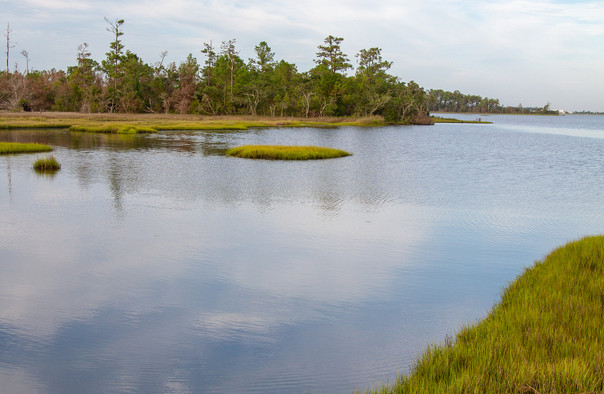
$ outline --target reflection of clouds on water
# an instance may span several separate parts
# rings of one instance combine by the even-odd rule
[[[18,253],[0,278],[0,297],[3,301],[2,326],[11,328],[13,339],[26,347],[32,342],[50,346],[48,358],[72,351],[60,345],[72,331],[85,338],[87,342],[68,346],[82,346],[76,359],[68,359],[47,369],[48,373],[71,370],[73,376],[90,372],[114,381],[112,388],[128,387],[133,382],[149,380],[144,368],[154,369],[157,387],[170,387],[171,368],[177,353],[196,347],[204,364],[220,344],[237,343],[253,346],[279,341],[279,332],[287,327],[322,318],[331,311],[345,309],[362,300],[380,296],[381,287],[392,281],[388,273],[405,265],[404,245],[422,236],[417,226],[408,235],[399,232],[390,212],[370,220],[355,206],[344,206],[342,216],[318,217],[312,205],[293,207],[282,204],[267,212],[252,203],[229,207],[203,207],[203,201],[183,205],[157,195],[125,195],[123,203],[128,215],[117,227],[112,212],[112,198],[105,185],[92,184],[83,195],[73,189],[75,181],[71,184],[26,190],[18,198],[19,202],[35,209],[8,214],[8,222],[19,222],[20,232],[12,233],[5,226],[0,231],[0,239]],[[27,360],[20,360],[25,378],[30,374]],[[53,380],[37,370],[35,380]],[[234,354],[221,354],[219,358],[225,361]],[[67,218],[59,213],[64,209],[69,211]],[[96,331],[105,332],[95,341]],[[411,212],[410,223],[418,222]],[[378,254],[380,258],[365,264]]]
[[[244,341],[250,338],[254,341],[277,341],[274,336],[275,330],[279,325],[286,323],[276,316],[269,317],[256,313],[239,313],[218,312],[214,313],[202,313],[193,324],[196,329],[204,336],[207,336],[215,340],[228,341]]]
[[[244,227],[245,233],[233,240],[232,245],[223,251],[226,255],[220,268],[240,286],[250,287],[278,297],[290,297],[316,301],[332,305],[349,302],[359,299],[371,298],[373,288],[380,288],[389,281],[391,270],[400,268],[409,263],[406,253],[407,245],[414,244],[423,238],[426,229],[419,224],[418,213],[411,208],[387,207],[381,212],[369,215],[354,207],[338,216],[325,219],[315,215],[312,206],[278,206],[270,215],[255,218],[258,222]],[[240,234],[234,227],[229,233]]]
[[[571,128],[556,128],[541,126],[512,125],[511,125],[498,126],[503,129],[519,132],[521,132],[558,135],[576,137],[584,137],[604,139],[604,130],[595,130]]]
[[[551,138],[545,152],[536,157],[543,136],[457,125],[428,128],[347,129],[341,132],[274,130],[215,135],[208,133],[165,134],[126,139],[89,135],[62,136],[67,147],[56,149],[64,168],[53,180],[39,179],[31,172],[31,158],[15,157],[0,184],[0,202],[3,224],[0,228],[0,337],[0,348],[10,361],[0,359],[0,381],[36,391],[38,381],[51,391],[75,391],[109,382],[113,391],[188,391],[240,391],[243,386],[288,388],[292,391],[324,391],[331,387],[348,387],[343,381],[368,382],[381,372],[392,378],[392,368],[405,368],[423,346],[462,324],[463,316],[477,317],[505,285],[492,277],[513,278],[520,264],[533,262],[538,236],[558,244],[568,235],[586,231],[598,221],[602,198],[598,181],[603,158],[598,144]],[[352,157],[319,162],[289,163],[226,158],[218,152],[224,146],[252,143],[283,143],[290,139],[300,145],[318,141],[354,152]],[[83,384],[69,390],[67,380]]]
[[[37,377],[18,366],[9,366],[5,367],[1,363],[2,367],[0,370],[0,381],[2,385],[2,391],[6,393],[35,393],[44,392],[44,385],[36,382],[38,381]]]
[[[0,280],[0,294],[8,301],[3,311],[3,320],[35,336],[52,336],[61,325],[70,320],[88,319],[105,306],[123,304],[135,309],[152,310],[162,298],[145,298],[149,287],[169,288],[171,282],[190,271],[201,270],[226,283],[272,297],[282,297],[335,305],[370,296],[373,288],[382,286],[389,278],[389,271],[405,264],[404,245],[421,238],[422,231],[417,226],[407,233],[400,233],[401,223],[392,218],[405,221],[400,212],[386,212],[379,217],[372,213],[371,220],[353,209],[340,217],[327,219],[316,216],[311,206],[295,207],[281,206],[269,212],[259,213],[253,205],[208,211],[199,207],[171,209],[156,209],[171,206],[171,201],[149,196],[151,209],[146,208],[145,197],[137,197],[135,208],[129,208],[127,221],[116,228],[107,210],[107,194],[99,184],[88,189],[84,196],[70,190],[45,186],[30,194],[32,215],[21,213],[7,219],[19,224],[16,228],[25,230],[14,232],[3,226],[2,239],[20,254],[11,266],[13,271],[4,273]],[[173,290],[176,303],[185,302],[187,294]],[[127,208],[136,199],[130,195],[124,202]],[[65,208],[71,213],[67,218],[60,214]],[[127,303],[119,301],[125,297],[134,297]],[[35,243],[36,248],[28,248],[27,243]],[[417,218],[411,217],[410,222],[417,224]]]

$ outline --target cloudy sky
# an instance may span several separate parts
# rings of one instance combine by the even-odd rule
[[[25,70],[25,58],[20,53],[25,49],[29,54],[31,69],[64,69],[74,64],[78,45],[87,42],[95,60],[103,59],[112,39],[104,19],[125,19],[123,41],[126,47],[151,64],[158,62],[162,51],[169,51],[165,61],[180,63],[190,52],[202,62],[202,43],[212,41],[217,47],[223,41],[235,38],[242,58],[252,57],[253,47],[265,40],[280,59],[295,63],[301,72],[312,68],[317,47],[329,34],[344,38],[342,49],[354,63],[354,55],[362,48],[381,47],[384,59],[395,62],[390,72],[405,81],[413,80],[427,89],[442,89],[500,99],[503,105],[544,106],[548,101],[555,109],[604,111],[604,2],[600,0],[382,0],[369,1],[347,0],[79,0],[0,0],[0,27],[5,35],[9,23],[11,41],[15,46],[10,53],[11,69],[16,62],[21,70]],[[0,61],[6,65],[6,52],[2,50]]]

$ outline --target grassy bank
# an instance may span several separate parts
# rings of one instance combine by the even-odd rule
[[[45,152],[52,151],[52,147],[46,145],[34,143],[28,143],[6,142],[0,142],[0,154],[7,154],[28,153]]]
[[[395,385],[378,390],[385,393],[453,393],[470,392],[489,393],[512,392],[604,392],[604,236],[583,238],[556,250],[518,277],[505,291],[500,302],[484,320],[476,325],[462,329],[453,341],[428,349],[413,368],[410,375],[399,379]]]
[[[437,116],[431,116],[432,120],[436,123],[456,123],[477,124],[492,124],[492,122],[488,121],[482,121],[480,117],[476,120],[463,120],[452,118],[445,118]]]
[[[0,116],[0,128],[4,129],[15,128],[69,128],[73,131],[80,131],[110,133],[124,133],[153,132],[163,130],[243,130],[256,127],[329,127],[352,126],[379,126],[386,125],[385,121],[380,116],[351,118],[334,117],[330,118],[296,118],[274,117],[230,116],[207,116],[164,114],[90,114],[49,112],[39,113],[22,113],[2,112]]]
[[[229,156],[252,159],[281,160],[311,160],[337,158],[342,157],[349,156],[351,153],[336,149],[312,146],[282,146],[260,145],[249,145],[234,148],[227,150],[227,156]]]

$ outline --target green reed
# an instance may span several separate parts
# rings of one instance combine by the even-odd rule
[[[538,261],[507,287],[499,303],[484,320],[477,324],[463,328],[454,340],[446,341],[444,345],[430,347],[419,359],[409,375],[400,377],[395,384],[374,391],[389,393],[458,393],[465,392],[488,393],[519,392],[604,392],[604,236],[594,236],[572,242],[554,251],[542,261]]]

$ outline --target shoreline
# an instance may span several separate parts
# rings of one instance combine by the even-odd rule
[[[250,116],[212,116],[169,114],[148,114],[96,113],[87,114],[64,112],[0,112],[0,129],[19,128],[71,128],[75,131],[108,132],[117,132],[118,128],[129,127],[153,129],[154,131],[167,130],[244,130],[256,127],[332,127],[353,126],[368,127],[393,125],[385,121],[381,116],[363,117],[334,117],[312,118],[280,117]]]
[[[604,235],[581,238],[556,249],[543,260],[524,270],[504,291],[500,301],[483,320],[476,324],[462,328],[453,340],[447,338],[443,345],[429,347],[418,359],[408,375],[399,377],[394,385],[382,387],[371,392],[388,393],[450,392],[604,392],[604,297]]]

